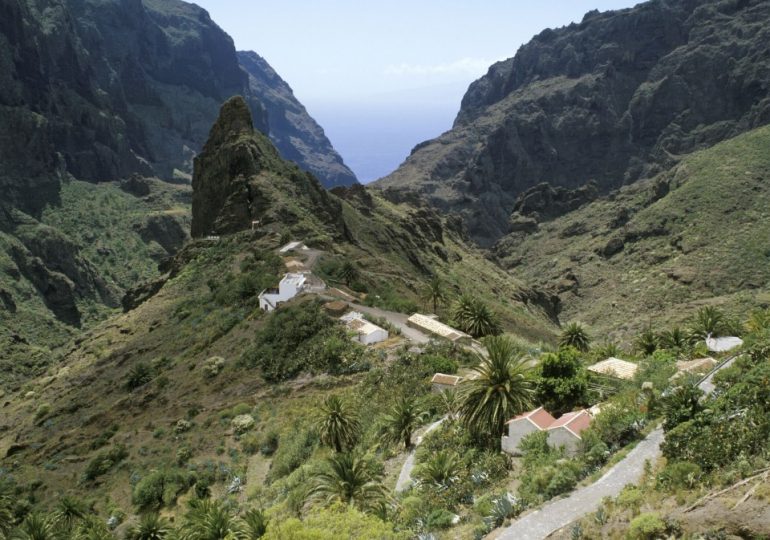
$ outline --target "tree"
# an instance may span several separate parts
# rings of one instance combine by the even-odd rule
[[[332,395],[325,398],[320,408],[319,428],[321,443],[331,447],[337,452],[350,451],[356,444],[360,436],[360,424],[354,412],[345,406],[342,400],[336,395]]]
[[[256,540],[261,538],[265,535],[269,523],[269,519],[263,510],[259,509],[250,509],[244,514],[243,519],[246,529],[246,538],[249,540]]]
[[[686,384],[677,388],[664,398],[663,406],[665,415],[665,420],[663,426],[666,432],[672,429],[678,425],[694,418],[703,408],[700,402],[703,393],[697,386]]]
[[[40,513],[34,512],[26,517],[12,538],[20,540],[56,540],[57,536],[55,528],[52,520],[48,519]]]
[[[54,523],[58,530],[64,533],[68,533],[74,530],[77,524],[87,516],[88,512],[87,506],[79,499],[65,495],[60,498],[53,512],[52,517]]]
[[[559,343],[560,346],[568,346],[573,347],[582,352],[587,352],[589,349],[591,339],[584,327],[576,322],[571,322],[564,330],[561,335]]]
[[[646,329],[641,332],[635,341],[635,348],[645,356],[650,356],[657,350],[659,343],[658,338],[652,329],[650,324]]]
[[[247,538],[244,524],[218,501],[214,501],[207,499],[193,499],[189,504],[189,509],[185,516],[185,520],[180,530],[179,536],[180,540],[243,540]]]
[[[502,435],[505,421],[531,407],[534,393],[534,385],[527,359],[517,352],[516,346],[508,337],[486,337],[485,344],[488,354],[487,358],[478,354],[479,365],[474,369],[479,376],[475,379],[463,382],[460,388],[461,396],[460,415],[465,426],[474,434],[485,434],[496,438]]]
[[[679,327],[675,327],[670,330],[662,332],[659,338],[659,342],[662,348],[675,351],[681,351],[685,349],[689,346],[689,336]]]
[[[317,474],[315,486],[310,490],[310,499],[318,501],[327,506],[338,502],[355,507],[362,511],[375,510],[383,500],[385,492],[378,475],[374,474],[366,462],[361,458],[350,453],[334,454],[326,461],[327,468]]]
[[[416,400],[412,397],[402,397],[395,404],[387,415],[383,418],[384,432],[383,434],[386,441],[393,443],[403,442],[406,450],[410,449],[412,445],[411,437],[413,433],[422,422],[424,418],[425,414],[420,408]]]
[[[697,313],[692,328],[692,334],[700,339],[704,339],[710,334],[716,337],[721,332],[724,320],[724,316],[722,312],[713,306],[707,306],[700,309]]]
[[[478,299],[467,294],[463,294],[458,298],[453,307],[452,314],[452,318],[454,323],[459,329],[475,338],[493,335],[497,335],[501,333],[501,326],[497,317],[488,307],[488,306]]]
[[[587,371],[580,360],[578,351],[571,347],[562,348],[556,353],[546,353],[541,356],[539,365],[536,392],[538,402],[553,414],[560,415],[586,403],[588,384]]]
[[[164,518],[155,513],[147,513],[142,516],[139,523],[129,528],[125,536],[126,540],[163,540],[168,536],[172,529],[170,523]]]
[[[433,313],[437,313],[438,306],[442,305],[447,302],[448,296],[442,280],[438,276],[434,276],[425,288],[422,295],[422,300],[433,305]]]
[[[352,282],[358,279],[360,275],[358,268],[350,261],[345,261],[340,268],[338,273],[338,277],[344,282],[346,286],[350,286]]]
[[[448,487],[457,480],[457,473],[460,466],[460,460],[458,455],[454,452],[446,450],[441,450],[436,453],[415,471],[415,475],[424,482],[430,482],[440,487]]]

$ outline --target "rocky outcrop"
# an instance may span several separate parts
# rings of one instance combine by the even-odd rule
[[[210,136],[203,150],[195,159],[193,181],[192,221],[191,234],[195,238],[213,234],[217,235],[233,233],[251,228],[252,222],[258,220],[262,228],[273,223],[286,227],[301,226],[307,213],[308,227],[312,229],[312,222],[319,222],[339,232],[342,228],[341,203],[325,190],[311,174],[301,171],[297,166],[282,159],[268,138],[254,129],[250,111],[245,100],[239,96],[230,99],[222,106],[219,117],[211,129]]]
[[[400,168],[377,186],[419,192],[442,210],[461,213],[473,238],[486,246],[508,232],[508,220],[520,195],[542,182],[572,190],[594,180],[601,194],[670,167],[684,154],[709,146],[770,121],[770,42],[766,33],[770,20],[770,4],[759,0],[650,1],[629,9],[607,13],[590,12],[580,23],[540,33],[511,59],[493,65],[487,74],[470,86],[452,130],[433,141],[420,145]]]
[[[266,110],[270,128],[269,137],[283,157],[296,163],[303,169],[313,173],[325,187],[348,186],[358,183],[355,174],[347,167],[326,136],[323,130],[296,98],[291,88],[261,56],[251,51],[238,51],[238,58],[241,66],[249,76],[249,88],[254,95],[258,96]]]

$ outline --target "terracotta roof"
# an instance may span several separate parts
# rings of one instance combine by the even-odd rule
[[[563,414],[559,419],[554,421],[547,429],[550,430],[564,427],[576,435],[579,436],[581,432],[590,426],[591,420],[591,416],[586,410],[582,410]]]
[[[612,357],[599,362],[588,367],[587,369],[596,373],[628,380],[633,379],[638,369],[638,365],[627,361]]]
[[[542,406],[536,409],[519,415],[505,423],[508,424],[524,419],[528,420],[541,430],[547,429],[555,420],[553,416],[546,411]]]
[[[439,373],[435,373],[430,383],[452,386],[456,386],[460,382],[462,378],[458,376]]]

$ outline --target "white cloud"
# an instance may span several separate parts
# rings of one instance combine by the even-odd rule
[[[479,76],[487,72],[488,68],[496,61],[486,59],[466,57],[453,62],[430,65],[405,63],[388,65],[384,71],[385,75],[398,77],[403,76],[441,76],[462,75]]]

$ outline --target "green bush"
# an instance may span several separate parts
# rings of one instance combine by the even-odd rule
[[[140,362],[131,367],[125,381],[125,387],[128,391],[132,391],[152,381],[155,375],[153,368],[145,362]]]
[[[458,371],[458,366],[457,362],[449,358],[443,356],[427,354],[420,355],[420,360],[430,372],[435,373],[454,374]]]
[[[556,353],[546,353],[541,356],[538,370],[536,392],[538,402],[543,404],[546,409],[556,416],[587,404],[588,382],[587,372],[580,359],[580,354],[578,350],[572,347],[563,347]]]
[[[693,489],[698,483],[702,475],[702,470],[697,464],[689,462],[675,462],[668,463],[658,476],[657,480],[659,485],[668,489]]]
[[[132,502],[140,511],[157,510],[165,506],[170,506],[174,504],[178,496],[184,492],[192,485],[194,478],[189,473],[176,469],[170,470],[160,470],[152,472],[140,480],[135,486],[132,493]]]
[[[633,515],[638,514],[645,496],[638,487],[629,485],[629,486],[624,487],[620,494],[617,496],[617,504],[626,509],[631,511]]]
[[[296,429],[281,437],[281,442],[276,452],[275,452],[267,478],[271,482],[288,475],[303,464],[310,456],[318,443],[318,435],[309,429]]]
[[[277,431],[273,430],[269,430],[262,435],[259,442],[259,450],[262,455],[267,457],[271,456],[275,453],[278,448],[279,444],[279,435]]]
[[[645,513],[633,519],[630,524],[629,528],[628,537],[633,540],[655,540],[665,536],[667,527],[665,522],[661,519],[657,513]]]
[[[123,461],[128,455],[128,451],[124,445],[117,445],[109,450],[98,454],[89,462],[84,473],[84,479],[88,481],[93,481],[105,474],[116,465]]]

